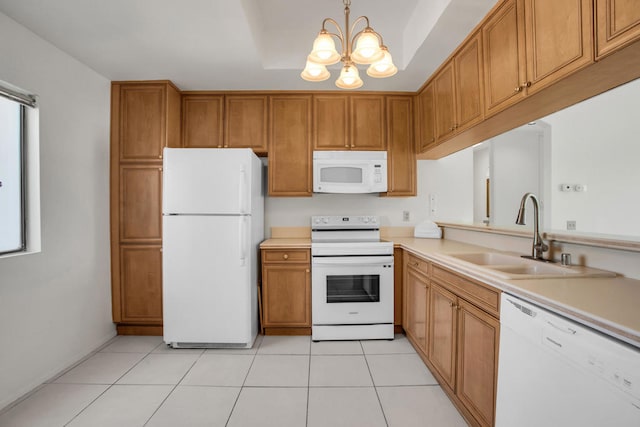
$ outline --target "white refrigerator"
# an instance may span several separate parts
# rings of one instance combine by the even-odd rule
[[[250,149],[178,148],[165,148],[163,170],[163,312],[164,342],[175,348],[190,347],[252,347],[258,331],[258,247],[264,236],[264,200],[262,163]]]

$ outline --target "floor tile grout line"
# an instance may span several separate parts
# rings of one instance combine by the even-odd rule
[[[236,397],[233,404],[225,423],[225,427],[228,426],[241,394],[244,388],[248,377],[255,362],[260,347],[261,347],[264,340],[264,336],[263,336],[256,348],[255,354],[253,352],[253,357],[242,384],[239,389]]]
[[[311,361],[313,341],[311,336],[309,339],[309,344],[308,367],[308,379],[307,383],[306,404],[306,408],[305,427],[308,427],[309,423],[309,412],[310,392],[311,386],[310,382],[311,366]]]
[[[63,426],[67,426],[75,420],[79,416],[85,411],[101,397],[109,391],[121,379],[136,366],[150,354],[151,354],[151,350],[143,357],[112,383],[98,396],[94,399],[81,410]],[[115,338],[119,338],[121,336],[117,336],[111,341],[117,341]],[[97,350],[94,355],[100,353]],[[106,348],[106,345],[101,348]],[[141,353],[134,353],[137,354],[143,354]]]
[[[363,351],[366,365],[370,375],[373,386],[374,391],[375,393],[381,410],[385,424],[388,427],[389,425],[380,397],[378,393],[377,387],[374,379],[371,370],[368,359],[367,360],[367,355],[364,351],[364,347],[361,341],[361,346],[363,347]]]
[[[198,357],[193,361],[191,365],[176,383],[173,387],[158,406],[148,418],[142,427],[146,426],[153,417],[164,404],[171,395],[197,362],[198,362],[204,353],[203,350]]]

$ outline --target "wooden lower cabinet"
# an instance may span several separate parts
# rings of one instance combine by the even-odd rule
[[[122,245],[120,251],[120,304],[119,308],[120,314],[118,321],[125,324],[162,325],[162,255],[160,245]]]
[[[494,425],[499,335],[498,307],[494,303],[494,294],[499,297],[499,291],[459,275],[411,254],[405,252],[404,297],[404,328],[407,336],[452,401],[458,408],[471,426],[489,427]]]
[[[429,344],[429,359],[434,367],[449,387],[454,388],[455,380],[456,335],[457,323],[457,297],[434,282],[431,287],[430,291]]]
[[[497,375],[499,331],[499,321],[460,298],[458,305],[457,371],[456,394],[466,407],[483,426],[493,426],[494,422]]]
[[[406,311],[406,324],[405,328],[406,332],[423,352],[427,354],[427,313],[429,290],[429,279],[414,268],[407,266],[405,273],[405,288],[407,304]]]
[[[311,330],[311,284],[310,261],[310,250],[306,249],[274,250],[262,249],[262,281],[261,285],[262,305],[262,326],[267,334],[284,334],[309,335]]]

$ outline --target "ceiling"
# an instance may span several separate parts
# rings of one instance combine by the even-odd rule
[[[299,75],[324,18],[334,18],[344,31],[344,8],[342,0],[57,0],[0,0],[0,11],[110,80],[137,80],[170,79],[182,90],[336,90],[334,83],[338,75],[339,65],[330,67],[332,78],[316,84],[302,80]],[[367,15],[372,27],[382,35],[399,70],[395,77],[384,79],[373,79],[366,75],[364,66],[360,67],[364,83],[362,90],[415,91],[477,24],[497,0],[351,0],[351,22],[360,15]]]

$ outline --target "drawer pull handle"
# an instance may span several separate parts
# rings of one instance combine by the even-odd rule
[[[287,254],[283,254],[283,259],[287,260],[289,257],[289,255]]]

